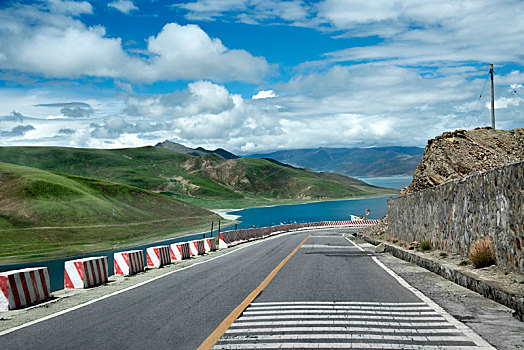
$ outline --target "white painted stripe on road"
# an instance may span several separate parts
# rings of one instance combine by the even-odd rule
[[[441,316],[433,310],[429,311],[391,311],[359,310],[340,310],[337,314],[367,314],[387,316],[393,316],[391,315],[400,316],[414,316],[412,317],[421,316],[425,316],[434,315]],[[299,312],[308,311],[310,311],[306,313],[328,313],[330,310],[292,310]],[[285,310],[281,310],[278,314],[289,314]],[[247,311],[243,314],[252,315],[254,313],[247,313]],[[267,314],[271,314],[271,312],[267,310]],[[331,313],[335,313],[332,310]],[[278,313],[274,313],[272,314],[276,314]]]
[[[422,302],[404,302],[396,303],[374,302],[367,302],[345,301],[336,301],[338,302],[330,301],[310,301],[306,302],[302,301],[298,301],[294,302],[255,302],[250,304],[254,306],[263,305],[373,305],[396,306],[427,306],[427,304]]]
[[[430,306],[424,307],[421,306],[407,309],[398,307],[394,307],[360,306],[340,306],[331,308],[327,307],[291,307],[273,308],[269,310],[258,308],[249,308],[244,311],[244,314],[267,314],[276,313],[274,314],[283,313],[316,313],[314,312],[323,313],[340,313],[356,311],[376,311],[381,313],[388,312],[394,312],[398,311],[407,312],[407,311],[416,312],[430,311],[434,313],[437,312],[429,307]]]
[[[359,250],[364,252],[365,250],[363,248],[356,244],[346,236],[345,235],[344,233],[344,238],[349,241],[352,245],[358,248]]]
[[[276,349],[289,348],[304,349],[308,348],[329,349],[340,348],[379,349],[396,349],[425,350],[478,350],[478,347],[474,346],[455,346],[451,345],[447,346],[438,346],[422,345],[400,344],[372,343],[291,343],[265,343],[253,342],[255,343],[233,344],[223,344],[215,345],[213,349],[221,350],[232,349],[230,350],[239,349]]]
[[[385,310],[351,309],[337,309],[311,308],[288,308],[284,309],[269,309],[271,310],[263,309],[247,309],[246,312],[262,311],[269,312],[273,311],[277,312],[294,311],[318,311],[322,312],[329,311],[333,312],[336,311],[354,313],[381,314],[385,314],[406,315],[422,315],[437,314],[434,310],[430,309],[422,310],[412,310],[408,309],[402,310]]]
[[[352,250],[357,249],[356,247],[352,246],[340,246],[321,244],[303,244],[300,249],[307,249],[305,248],[314,249],[348,249]]]
[[[305,325],[346,325],[369,326],[392,327],[409,327],[413,328],[430,327],[455,327],[446,322],[400,322],[378,321],[361,321],[339,320],[330,318],[330,320],[315,320],[281,321],[269,321],[259,322],[243,321],[239,319],[233,323],[230,327],[248,327],[255,326],[253,327],[270,326],[282,326]]]
[[[354,334],[350,333],[342,334],[335,334],[331,333],[327,334],[313,334],[307,333],[305,334],[294,334],[272,335],[257,335],[255,339],[264,341],[273,340],[323,340],[327,339],[348,340],[363,340],[386,341],[426,342],[462,342],[472,344],[472,341],[464,335],[454,336],[434,336],[430,335],[426,336],[416,335],[392,335],[370,334]],[[253,340],[253,335],[250,334],[245,336],[240,335],[236,335],[219,339],[221,342],[227,342],[249,340]]]
[[[301,318],[352,318],[359,318],[366,319],[364,318],[375,319],[381,318],[388,319],[393,319],[398,320],[411,319],[414,321],[439,319],[438,320],[443,318],[440,314],[436,313],[428,315],[405,315],[383,314],[378,314],[376,313],[370,314],[362,312],[330,313],[320,313],[316,312],[300,313],[282,313],[276,314],[272,313],[268,314],[259,314],[257,313],[253,314],[244,312],[243,318],[256,319],[271,319],[269,318],[282,319],[286,318],[293,319],[298,317]]]
[[[242,314],[247,315],[266,315],[289,314],[339,314],[354,313],[360,311],[375,311],[378,313],[383,313],[388,312],[399,311],[401,310],[393,308],[389,309],[359,309],[338,309],[324,310],[318,309],[312,310],[308,309],[290,310],[281,310],[259,311],[249,311],[247,310]],[[435,311],[427,308],[426,308],[420,310],[431,310],[432,313],[437,314]]]
[[[453,328],[387,328],[365,327],[345,327],[341,326],[337,327],[330,327],[326,326],[320,327],[285,327],[251,328],[231,328],[226,331],[226,335],[228,333],[234,334],[239,333],[280,333],[313,332],[350,332],[386,333],[419,334],[461,334],[454,326],[448,325]]]
[[[341,238],[344,236],[341,234],[335,234],[331,235],[312,235],[311,238]]]
[[[435,311],[428,306],[400,307],[391,306],[357,305],[306,305],[302,306],[298,305],[292,306],[284,306],[251,306],[245,311],[258,310],[262,311],[265,310],[273,310],[278,311],[289,310],[291,311],[296,309],[301,310],[327,310],[331,311],[336,310],[366,310],[370,311],[374,310],[391,311],[425,311],[430,310]]]
[[[424,321],[442,321],[444,318],[440,315],[436,314],[436,317],[428,317],[398,316],[376,315],[361,315],[345,314],[343,315],[339,314],[331,315],[327,316],[314,314],[315,315],[293,314],[285,315],[275,315],[253,316],[249,315],[247,316],[243,316],[234,322],[245,320],[251,321],[251,320],[274,319],[361,319],[363,320],[368,319],[372,320],[379,319],[391,319],[401,321],[409,321],[413,322]]]

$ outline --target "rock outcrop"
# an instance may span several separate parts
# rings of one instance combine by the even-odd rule
[[[401,195],[412,193],[427,188],[436,186],[448,181],[458,179],[524,159],[524,129],[500,130],[487,127],[470,130],[458,130],[451,132],[447,132],[429,141],[425,149],[423,157],[415,171],[412,183],[401,191]]]

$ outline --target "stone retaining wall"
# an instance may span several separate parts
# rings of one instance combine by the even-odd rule
[[[432,188],[388,200],[388,223],[391,236],[407,242],[418,241],[430,241],[435,248],[466,256],[472,243],[481,238],[491,237],[494,243],[498,265],[506,266],[524,273],[524,161],[522,161],[470,176],[460,180],[448,182]]]

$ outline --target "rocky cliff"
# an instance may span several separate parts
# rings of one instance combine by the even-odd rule
[[[415,171],[412,183],[401,191],[401,195],[411,193],[441,184],[450,180],[460,179],[466,176],[474,174],[507,164],[519,161],[524,159],[524,129],[504,130],[498,130],[488,127],[471,130],[458,130],[451,132],[447,132],[433,139],[429,140],[419,164]]]

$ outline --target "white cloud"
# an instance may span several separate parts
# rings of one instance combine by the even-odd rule
[[[300,0],[283,1],[275,0],[223,0],[219,1],[211,0],[197,0],[199,1],[175,5],[188,11],[186,17],[191,20],[214,20],[220,17],[233,15],[238,21],[251,24],[255,24],[270,21],[296,22],[305,20],[309,15],[309,6]]]
[[[52,12],[58,13],[66,15],[70,15],[77,16],[83,14],[92,14],[93,10],[92,6],[89,2],[85,1],[71,1],[51,0],[47,0],[47,4],[49,8]]]
[[[273,98],[277,96],[273,90],[261,90],[256,94],[252,96],[252,99],[260,99]]]
[[[118,0],[116,1],[111,2],[106,6],[111,7],[112,7],[125,14],[129,14],[132,11],[138,10],[138,6],[137,8],[132,1],[128,0]]]
[[[519,106],[523,98],[517,97],[510,98],[506,97],[502,97],[502,98],[495,99],[495,109],[504,109],[509,107],[510,106]],[[485,107],[489,109],[491,108],[491,102],[485,102]]]
[[[184,79],[206,78],[220,81],[227,77],[232,80],[256,81],[261,79],[263,74],[269,72],[269,66],[265,59],[260,57],[254,57],[244,50],[231,50],[225,47],[219,39],[209,37],[198,25],[190,25],[182,26],[175,23],[166,24],[157,36],[148,38],[148,51],[155,56],[151,59],[151,63],[146,67],[144,80],[153,78],[158,79],[165,77],[178,77]]]
[[[373,1],[363,0],[324,0],[314,2],[292,1],[232,0],[226,1],[199,0],[178,6],[188,11],[185,17],[192,19],[216,20],[224,18],[249,23],[276,23],[315,28],[321,31],[336,33],[337,37],[378,37],[378,43],[367,46],[344,49],[332,53],[325,57],[335,61],[386,61],[404,65],[433,64],[437,62],[510,62],[524,63],[524,46],[520,44],[524,39],[524,21],[518,19],[524,17],[524,7],[520,0],[489,0],[463,1],[445,0],[436,2],[432,0],[408,0],[402,1],[380,0]]]
[[[166,94],[114,96],[103,99],[82,99],[72,96],[67,100],[48,97],[52,93],[30,92],[31,109],[20,109],[24,114],[7,112],[0,120],[0,129],[7,137],[0,138],[3,145],[29,144],[86,147],[132,147],[153,144],[166,139],[172,139],[192,147],[223,148],[244,154],[282,149],[325,147],[358,147],[400,145],[424,146],[427,140],[447,131],[459,128],[469,128],[490,125],[490,112],[487,104],[489,93],[477,104],[478,95],[484,82],[483,74],[473,79],[469,78],[470,70],[458,70],[445,77],[426,76],[426,70],[370,64],[350,67],[336,66],[322,73],[299,74],[289,81],[273,85],[276,97],[253,100],[231,92],[222,85],[203,80],[189,83],[185,89]],[[522,126],[524,118],[520,110],[520,101],[510,89],[497,84],[497,127],[509,129]],[[57,116],[66,107],[82,107],[95,113],[85,113],[84,118],[73,118],[45,120],[49,116]],[[503,77],[507,81],[520,86],[524,83],[524,74],[515,71]],[[6,96],[0,96],[0,107],[10,100],[18,101],[16,107],[24,103],[8,91]],[[31,125],[34,130],[13,129],[21,125]],[[38,113],[39,118],[29,118]]]
[[[52,78],[75,78],[83,76],[109,77],[138,82],[153,82],[161,80],[198,79],[212,79],[218,81],[260,81],[271,69],[265,58],[253,56],[246,51],[226,48],[218,38],[211,38],[197,25],[180,25],[173,23],[165,25],[161,32],[147,40],[147,49],[144,53],[145,59],[124,51],[120,38],[107,37],[104,26],[87,27],[80,21],[57,12],[46,12],[36,7],[18,5],[0,11],[0,69],[39,74]]]

